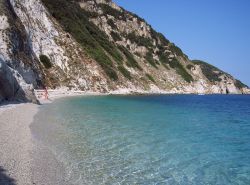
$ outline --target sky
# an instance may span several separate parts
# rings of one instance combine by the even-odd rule
[[[155,30],[164,34],[170,41],[174,43],[182,49],[184,53],[188,55],[190,59],[200,59],[216,66],[237,78],[250,87],[250,0],[168,0],[112,0],[119,5],[145,19]]]

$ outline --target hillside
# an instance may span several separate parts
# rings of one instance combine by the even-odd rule
[[[70,90],[77,90],[101,92],[110,92],[117,91],[127,93],[131,92],[166,93],[223,93],[240,94],[249,92],[248,87],[230,75],[213,66],[201,61],[192,61],[178,47],[152,28],[146,21],[134,14],[123,9],[109,0],[23,0],[2,0],[0,4],[0,81],[0,101],[5,99],[9,100],[14,99],[35,101],[32,92],[34,88],[41,88],[45,86],[52,88],[62,88]]]

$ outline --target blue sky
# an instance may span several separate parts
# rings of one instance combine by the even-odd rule
[[[188,55],[190,59],[200,59],[212,64],[231,74],[245,83],[250,87],[250,0],[208,0],[204,1],[198,0],[113,0],[119,5],[130,11],[131,11],[144,18],[155,30],[164,34],[169,40],[177,45],[182,49],[184,53]]]

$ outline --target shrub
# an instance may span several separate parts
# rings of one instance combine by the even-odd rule
[[[165,46],[166,46],[170,43],[168,39],[166,39],[166,37],[161,33],[156,32],[156,31],[151,28],[152,37],[157,41],[157,43],[158,47]]]
[[[115,41],[121,41],[122,39],[119,34],[113,31],[110,32],[112,33],[110,33],[112,37],[114,40]]]
[[[126,63],[128,67],[136,68],[140,70],[142,70],[142,69],[137,62],[132,54],[123,46],[118,46],[118,47],[122,53],[126,56],[127,60],[127,63]]]
[[[145,20],[137,15],[137,14],[124,10],[125,11],[133,17],[136,17],[137,19],[138,24],[140,24],[140,22],[145,22]]]
[[[156,83],[154,79],[150,74],[146,73],[146,77],[151,81],[154,83]]]
[[[117,26],[115,25],[113,20],[112,19],[108,19],[107,22],[108,26],[109,24],[114,31],[116,29],[117,31]]]
[[[126,37],[128,39],[133,43],[135,43],[139,46],[152,47],[153,45],[150,39],[145,37],[136,35],[135,32],[130,32],[132,33],[127,34]]]
[[[118,76],[115,70],[112,68],[108,66],[104,65],[105,66],[102,66],[104,70],[106,73],[110,78],[111,79],[115,81],[119,80],[118,79]]]
[[[84,11],[86,16],[90,18],[96,18],[100,15],[96,12],[90,11],[86,11],[82,10]]]
[[[176,54],[178,56],[183,56],[184,58],[184,55],[181,49],[174,44],[172,42],[170,45],[170,50]]]
[[[123,66],[119,65],[118,68],[118,69],[123,75],[125,77],[130,80],[132,79],[132,78],[129,71]]]
[[[239,80],[236,80],[235,85],[236,87],[240,89],[243,88],[248,88],[248,86],[244,84]]]
[[[205,62],[198,60],[195,60],[191,61],[195,64],[196,64],[200,66],[203,73],[210,82],[212,82],[221,81],[220,77],[224,72],[214,66],[211,65]]]
[[[124,13],[119,11],[120,10],[115,9],[108,5],[103,3],[99,3],[99,5],[102,9],[103,13],[103,15],[108,15],[106,14],[111,15],[115,18],[118,19],[120,19],[126,21],[126,17]]]
[[[169,70],[169,68],[167,64],[169,64],[170,60],[169,62],[168,55],[164,52],[164,48],[160,47],[160,49],[157,53],[159,57],[159,59],[162,65],[168,70]]]
[[[53,66],[49,58],[45,55],[41,54],[39,57],[40,61],[44,66],[47,70],[48,69],[52,67]]]
[[[193,66],[195,65],[190,64],[189,64],[185,67],[188,67],[186,68],[190,70],[195,67]]]
[[[153,56],[151,52],[148,52],[146,55],[146,61],[150,64],[157,69],[159,68],[157,67],[154,59],[153,60]]]
[[[176,59],[175,59],[170,62],[169,63],[170,67],[176,70],[177,73],[181,76],[182,76],[182,77],[185,81],[189,83],[193,81],[193,77],[188,73],[180,62]]]

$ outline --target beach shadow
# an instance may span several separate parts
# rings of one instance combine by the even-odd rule
[[[0,103],[0,107],[12,105],[16,105],[24,103],[25,102],[22,102],[18,101],[20,102],[16,101],[3,101]]]
[[[16,185],[15,179],[14,179],[10,177],[6,174],[6,170],[4,169],[0,166],[0,185]]]

